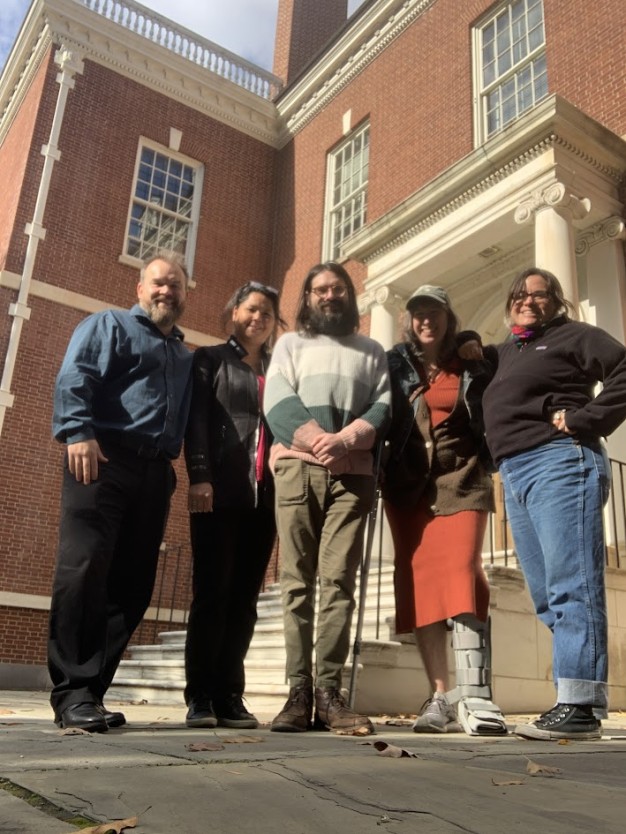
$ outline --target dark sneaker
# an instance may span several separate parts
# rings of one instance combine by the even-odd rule
[[[556,704],[553,708],[528,724],[515,726],[514,734],[528,739],[555,740],[564,739],[593,740],[601,738],[601,722],[594,716],[592,706],[584,705]]]
[[[351,732],[360,735],[368,735],[374,733],[374,728],[368,716],[358,714],[350,708],[338,689],[334,688],[315,688],[315,705],[316,709],[315,720],[315,727],[324,727],[334,731],[347,733]]]
[[[186,717],[186,726],[192,728],[213,728],[217,726],[217,718],[213,709],[211,700],[199,699],[189,701],[188,711]]]
[[[311,724],[313,709],[313,693],[311,685],[304,684],[291,688],[286,702],[281,712],[273,719],[270,729],[277,732],[304,732],[311,729]]]
[[[232,694],[213,701],[213,707],[217,718],[217,722],[219,726],[244,729],[256,729],[258,726],[258,719],[246,709],[243,703],[242,696],[237,694]]]

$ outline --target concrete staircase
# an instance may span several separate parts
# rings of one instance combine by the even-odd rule
[[[134,646],[130,648],[131,659],[122,661],[108,696],[123,701],[143,701],[156,704],[179,704],[183,702],[184,676],[184,631],[161,632],[158,645]],[[252,709],[261,712],[278,712],[289,690],[285,682],[285,657],[282,610],[278,585],[272,585],[260,595],[258,606],[258,620],[253,639],[246,661],[246,696]],[[398,655],[403,653],[403,644],[392,639],[394,611],[393,568],[389,565],[382,568],[379,581],[378,571],[371,571],[369,579],[360,660],[361,678],[365,667],[388,668],[399,663]],[[379,706],[381,692],[376,697],[376,704],[369,704],[370,699],[359,693],[359,700],[364,706]],[[412,661],[417,662],[417,653],[409,637],[410,646],[405,647]],[[345,670],[344,687],[349,685],[351,667],[350,662]],[[353,620],[353,642],[357,616],[356,611]]]

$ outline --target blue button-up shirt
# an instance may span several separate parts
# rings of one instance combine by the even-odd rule
[[[108,310],[91,315],[78,325],[71,339],[56,382],[54,401],[53,434],[60,442],[73,443],[94,438],[107,433],[122,433],[132,441],[160,449],[173,458],[180,454],[190,403],[192,354],[182,343],[183,334],[176,326],[167,337],[153,323],[138,303],[128,311]]]

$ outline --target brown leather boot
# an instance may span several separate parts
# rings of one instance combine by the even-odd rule
[[[301,684],[290,689],[288,698],[281,712],[273,719],[270,729],[277,732],[304,732],[311,729],[311,724],[313,709],[313,693],[311,684]]]
[[[333,731],[353,732],[359,735],[366,735],[374,733],[374,728],[368,717],[357,713],[349,707],[339,690],[335,688],[315,688],[315,705],[316,709],[315,720],[316,726],[322,725]]]

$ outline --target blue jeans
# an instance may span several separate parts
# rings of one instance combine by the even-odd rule
[[[592,705],[597,718],[606,717],[608,664],[607,643],[607,619],[604,577],[605,554],[603,528],[603,507],[608,497],[610,482],[610,471],[607,458],[600,446],[591,448],[566,436],[502,460],[499,469],[504,488],[506,507],[518,557],[538,616],[553,633],[553,674],[559,703]]]

